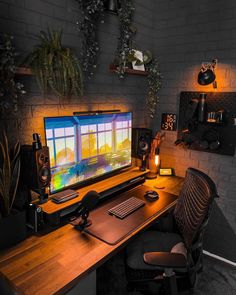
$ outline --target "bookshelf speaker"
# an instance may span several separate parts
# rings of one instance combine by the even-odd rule
[[[36,150],[30,145],[22,145],[21,148],[21,171],[20,184],[26,185],[30,189],[42,189],[50,184],[51,177],[49,159],[49,151],[48,147],[42,147]]]
[[[132,131],[132,157],[143,159],[143,156],[147,156],[150,153],[152,136],[152,131],[151,129],[143,128],[133,128]]]

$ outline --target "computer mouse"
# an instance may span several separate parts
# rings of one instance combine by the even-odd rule
[[[152,190],[148,190],[150,191],[146,191],[144,197],[148,199],[149,200],[154,200],[152,201],[157,200],[159,199],[159,195],[156,191]]]

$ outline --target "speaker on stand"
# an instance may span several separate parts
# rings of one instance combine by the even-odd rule
[[[50,184],[51,176],[50,170],[49,155],[49,148],[46,146],[42,146],[40,139],[40,135],[36,133],[33,136],[33,141],[32,145],[21,145],[21,171],[19,185],[21,190],[26,190],[29,196],[28,209],[28,216],[29,226],[33,228],[36,233],[43,225],[43,215],[41,209],[41,207],[37,205],[47,202],[48,198],[48,194],[45,192]]]
[[[140,169],[141,171],[145,171],[146,169],[146,163],[147,157],[150,152],[151,147],[152,131],[151,129],[143,128],[133,128],[132,131],[132,157],[136,158],[141,159],[141,164]]]
[[[29,189],[33,190],[40,194],[40,202],[42,203],[46,201],[46,197],[42,195],[44,195],[46,187],[48,187],[50,183],[51,178],[49,158],[49,148],[46,146],[42,146],[40,142],[34,141],[32,146],[30,145],[25,145],[21,146],[21,174],[20,183],[25,185]]]

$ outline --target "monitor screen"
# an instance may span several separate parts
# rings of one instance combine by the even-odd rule
[[[126,167],[131,166],[131,136],[132,112],[125,112],[127,113],[97,114],[76,116],[56,117],[50,117],[44,118],[46,139],[46,143],[49,148],[50,158],[51,180],[50,191],[53,193],[69,187],[81,184],[88,181]]]

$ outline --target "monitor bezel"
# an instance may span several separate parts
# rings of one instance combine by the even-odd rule
[[[121,170],[126,170],[131,167],[132,167],[132,153],[130,154],[131,158],[130,164],[128,164],[122,167],[120,167],[108,172],[106,172],[98,176],[95,176],[85,180],[77,182],[77,183],[69,185],[57,190],[51,190],[51,186],[49,184],[49,194],[52,195],[56,193],[61,192],[67,189],[78,189],[95,183],[111,177],[121,172]],[[74,115],[54,116],[45,117],[43,118],[44,124],[44,135],[45,145],[47,145],[46,131],[45,124],[46,119],[54,118],[77,117],[92,116],[96,117],[97,115],[101,115],[122,114],[131,114],[131,142],[132,140],[132,130],[133,116],[133,112],[131,111],[126,111],[128,112],[123,112],[105,113],[107,112],[101,113],[103,112],[97,113],[90,113],[78,115]],[[49,161],[49,167],[50,165],[50,159]],[[50,174],[51,172],[51,166],[50,168]]]

